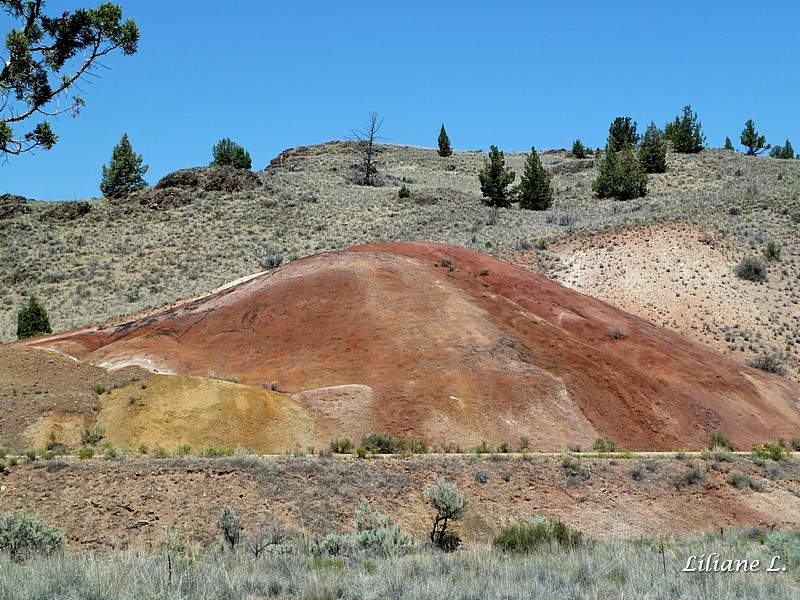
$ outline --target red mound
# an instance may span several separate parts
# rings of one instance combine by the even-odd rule
[[[484,440],[493,443],[529,436],[532,450],[562,450],[575,441],[586,449],[600,435],[631,449],[697,448],[708,440],[709,432],[720,428],[742,449],[753,443],[796,435],[800,430],[800,385],[743,365],[602,302],[580,294],[536,274],[467,249],[428,243],[396,243],[366,246],[302,259],[211,295],[156,314],[105,327],[81,330],[31,341],[101,365],[148,364],[164,371],[204,376],[211,371],[253,385],[277,380],[281,390],[302,391],[356,383],[349,387],[298,394],[294,397],[317,419],[322,435],[359,435],[381,431],[466,446]],[[624,337],[612,339],[610,328],[624,329]]]

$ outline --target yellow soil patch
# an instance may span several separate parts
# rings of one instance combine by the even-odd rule
[[[307,412],[288,395],[243,385],[208,378],[173,375],[154,375],[145,382],[134,382],[103,396],[97,425],[105,428],[105,441],[124,448],[137,448],[141,443],[151,447],[161,446],[173,452],[179,445],[189,444],[195,452],[210,448],[236,447],[238,443],[249,449],[260,452],[276,452],[312,445],[316,442],[315,427]]]

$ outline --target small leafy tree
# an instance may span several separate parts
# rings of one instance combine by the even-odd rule
[[[24,339],[52,333],[52,331],[47,312],[35,296],[31,296],[27,304],[18,312],[17,325],[17,335],[18,339]]]
[[[759,134],[755,128],[753,120],[749,119],[746,123],[744,128],[741,134],[740,141],[743,146],[745,146],[747,155],[755,156],[768,149],[771,147],[768,143],[767,145],[765,136]]]
[[[144,181],[143,176],[148,171],[148,166],[143,164],[142,156],[134,153],[127,134],[123,134],[121,141],[113,148],[111,160],[108,168],[103,164],[102,171],[103,176],[99,187],[105,198],[121,198],[137,190],[146,188],[148,184]]]
[[[600,198],[611,197],[621,200],[625,200],[644,196],[647,191],[647,175],[645,169],[640,162],[636,159],[630,146],[626,146],[620,151],[616,151],[610,141],[606,146],[605,155],[600,164],[599,173],[592,185],[592,189]]]
[[[491,146],[490,149],[489,157],[484,160],[484,167],[478,174],[481,186],[481,190],[485,199],[484,203],[489,206],[496,207],[508,207],[511,202],[507,192],[507,187],[514,181],[516,174],[505,165],[504,153],[495,146]]]
[[[450,141],[445,129],[444,125],[442,125],[438,138],[438,152],[439,156],[443,157],[447,157],[452,155],[452,150],[450,145]]]
[[[437,476],[433,483],[425,490],[426,501],[436,510],[433,526],[429,536],[433,544],[437,547],[444,550],[454,550],[457,546],[459,541],[458,537],[447,533],[447,526],[449,521],[460,519],[465,514],[468,501],[465,493],[459,490],[456,484],[448,482],[442,478]]]
[[[735,151],[735,148],[734,148],[732,143],[730,137],[726,137],[724,147],[725,150],[731,151]]]
[[[795,158],[793,148],[788,138],[783,146],[779,145],[775,145],[770,152],[770,157],[782,159],[791,159]]]
[[[640,137],[637,132],[637,123],[629,117],[617,117],[612,123],[609,129],[609,140],[618,151],[627,146],[635,146],[639,141]]]
[[[666,137],[672,142],[675,152],[682,153],[697,153],[701,152],[705,144],[705,137],[701,131],[701,125],[697,118],[697,114],[692,112],[691,105],[686,105],[683,110],[683,115],[676,117],[672,123],[667,123],[664,130]]]
[[[651,122],[644,135],[641,146],[639,150],[639,160],[647,173],[664,173],[666,170],[666,163],[667,145],[663,133],[657,127],[655,123]]]
[[[579,159],[583,159],[587,157],[588,153],[588,149],[583,144],[580,139],[576,139],[573,143],[572,148],[572,153],[575,158]]]
[[[545,210],[553,204],[553,191],[549,177],[544,168],[534,146],[526,161],[525,169],[519,185],[516,189],[516,195],[518,196],[521,208],[531,210]]]
[[[250,170],[252,165],[251,157],[245,149],[228,138],[224,138],[212,147],[213,160],[210,166],[232,166],[236,168]]]

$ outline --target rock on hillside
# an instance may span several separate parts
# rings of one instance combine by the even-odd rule
[[[471,250],[442,244],[411,242],[370,245],[305,258],[164,311],[114,323],[31,340],[27,344],[53,349],[107,368],[147,364],[163,373],[206,376],[211,371],[252,386],[276,380],[314,423],[314,443],[323,444],[333,435],[359,436],[376,431],[468,446],[484,441],[494,444],[529,436],[532,450],[563,450],[572,442],[589,448],[598,436],[611,438],[624,448],[660,450],[696,448],[706,443],[711,430],[723,429],[739,448],[800,432],[799,384],[752,369],[609,305],[566,288],[546,278]]]

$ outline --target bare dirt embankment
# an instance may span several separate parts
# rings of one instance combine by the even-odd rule
[[[491,445],[528,435],[532,451],[560,451],[573,442],[589,448],[598,436],[614,439],[624,448],[659,450],[701,447],[713,430],[723,429],[739,448],[800,432],[800,384],[747,367],[674,333],[524,269],[464,248],[428,243],[395,243],[359,247],[302,259],[210,295],[143,317],[29,341],[29,345],[56,350],[99,366],[147,365],[162,372],[204,377],[211,373],[239,379],[241,403],[225,401],[214,391],[206,404],[218,418],[169,411],[192,396],[187,379],[158,396],[134,383],[99,397],[101,415],[115,407],[105,422],[118,424],[113,443],[133,444],[144,423],[162,431],[159,443],[173,450],[181,440],[192,444],[192,430],[213,431],[205,422],[219,423],[217,437],[204,434],[194,444],[237,445],[281,452],[291,440],[294,447],[323,446],[330,437],[344,435],[357,440],[366,433],[385,432],[468,447],[486,439]],[[271,396],[250,389],[269,382],[288,394]],[[229,419],[263,423],[260,429],[223,426]]]

